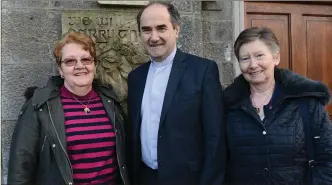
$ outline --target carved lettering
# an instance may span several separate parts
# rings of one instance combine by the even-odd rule
[[[108,39],[112,38],[110,35],[110,30],[98,30],[98,34],[100,39],[100,42],[107,42]],[[114,33],[114,30],[113,31]]]
[[[88,35],[87,30],[88,29],[78,29],[77,32],[83,33],[87,35]]]
[[[82,20],[82,24],[86,26],[91,24],[92,20],[88,17],[84,17]]]
[[[111,26],[112,20],[112,18],[108,19],[109,18],[99,17],[97,19],[96,17],[97,25],[102,26]]]
[[[81,19],[80,17],[68,17],[69,22],[67,23],[72,26],[73,25],[80,25]]]
[[[98,37],[96,34],[96,29],[88,29],[89,33],[88,35],[91,37],[92,36],[96,38]]]
[[[113,30],[95,29],[80,29],[74,30],[76,29],[71,29],[67,31],[75,31],[83,33],[93,38],[94,38],[96,43],[108,43],[110,39],[114,37],[114,35],[115,31]]]
[[[97,57],[99,65],[97,65],[97,72],[96,77],[104,83],[112,86],[120,101],[126,102],[125,101],[127,94],[127,77],[129,72],[149,59],[145,52],[145,50],[139,42],[139,35],[135,18],[136,14],[135,12],[110,12],[105,15],[105,13],[93,12],[88,11],[86,12],[67,12],[63,14],[64,21],[62,27],[63,34],[69,31],[75,31],[83,33],[91,37],[96,42]]]
[[[106,40],[106,36],[105,35],[106,31],[104,30],[98,30],[98,35],[102,36],[100,37]]]
[[[123,39],[123,38],[127,37],[128,33],[128,30],[119,30],[118,32],[118,36]]]

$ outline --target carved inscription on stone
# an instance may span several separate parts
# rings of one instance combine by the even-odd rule
[[[62,15],[62,33],[64,34],[70,31],[76,31],[84,33],[92,38],[96,43],[97,59],[98,61],[96,78],[100,79],[104,84],[112,86],[121,101],[124,101],[127,97],[127,78],[129,72],[141,64],[149,60],[149,59],[140,43],[136,20],[136,13],[119,12],[109,13],[102,13],[87,11],[80,11],[78,12],[67,12]]]

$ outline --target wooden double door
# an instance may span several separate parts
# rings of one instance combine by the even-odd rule
[[[272,2],[245,2],[245,28],[260,26],[265,26],[273,30],[279,40],[281,57],[281,61],[278,67],[286,68],[312,79],[321,81],[328,86],[332,93],[332,3],[328,2]],[[326,108],[332,119],[332,104],[329,104]]]

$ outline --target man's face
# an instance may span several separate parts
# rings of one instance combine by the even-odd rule
[[[178,37],[179,31],[179,25],[174,25],[172,24],[170,15],[166,7],[158,4],[154,4],[145,9],[142,14],[140,20],[140,25],[141,37],[143,44],[144,48],[146,49],[153,61],[159,62],[163,60],[168,56],[169,56],[176,46],[176,41]]]

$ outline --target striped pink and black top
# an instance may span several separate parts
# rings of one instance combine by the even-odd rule
[[[85,105],[87,105],[91,112],[87,115],[84,111],[84,106],[72,97],[74,96],[66,87],[62,86],[61,91],[61,100],[65,116],[65,123],[67,142],[67,150],[73,170],[74,185],[112,185],[116,184],[116,181],[118,169],[116,154],[116,145],[114,129],[107,114],[100,98],[96,92],[92,90],[87,95],[82,97],[78,96],[75,96],[78,100]]]

